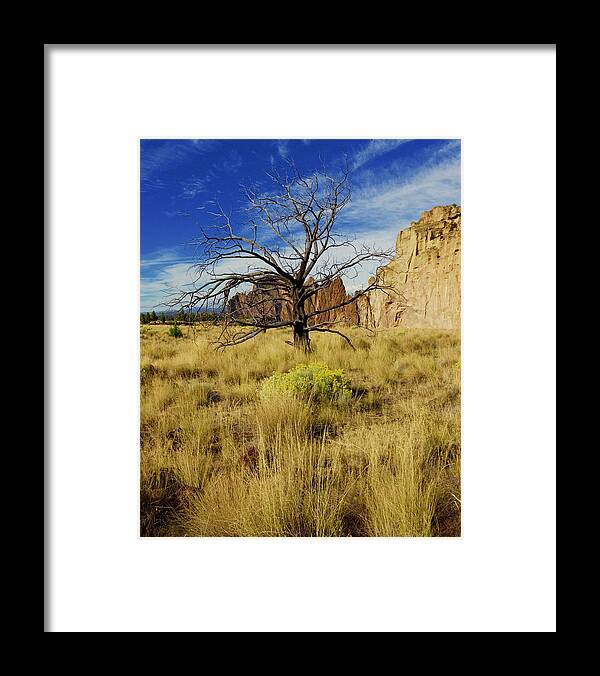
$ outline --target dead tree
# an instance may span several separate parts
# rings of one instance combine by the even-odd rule
[[[348,337],[333,326],[341,322],[321,320],[335,310],[356,302],[358,298],[381,286],[375,275],[364,288],[348,298],[317,309],[314,302],[317,294],[325,292],[336,279],[356,276],[363,265],[373,261],[383,262],[389,259],[391,251],[371,248],[336,231],[335,225],[341,211],[349,203],[351,196],[348,167],[338,176],[329,175],[324,168],[308,176],[301,175],[293,162],[289,162],[285,171],[266,172],[272,182],[272,190],[266,193],[255,188],[243,188],[248,203],[244,225],[234,227],[231,216],[219,206],[212,214],[220,221],[210,229],[200,228],[201,235],[193,243],[197,248],[194,281],[190,288],[171,300],[170,305],[198,311],[219,308],[221,332],[217,344],[222,347],[240,344],[270,329],[292,327],[294,347],[310,353],[310,332],[325,332],[338,334],[352,345]]]

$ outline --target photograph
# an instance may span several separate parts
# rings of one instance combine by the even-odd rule
[[[461,536],[461,138],[143,138],[139,139],[140,298],[139,303],[140,402],[139,535],[143,538],[222,537],[363,537],[456,538]]]

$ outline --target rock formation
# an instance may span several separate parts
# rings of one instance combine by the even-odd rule
[[[312,320],[311,324],[336,321],[373,328],[401,327],[452,329],[460,328],[460,261],[461,239],[461,207],[453,204],[445,206],[438,206],[422,213],[418,220],[399,232],[396,241],[396,253],[394,259],[377,272],[377,281],[386,286],[386,290],[376,290],[343,307],[322,313]],[[292,317],[288,302],[276,303],[265,293],[255,290],[247,293],[239,293],[230,299],[229,306],[239,317],[244,316],[246,308],[252,307],[252,313],[284,320]],[[309,312],[330,307],[350,299],[342,280],[338,277],[327,287],[313,296],[306,308]]]
[[[337,321],[348,324],[359,324],[359,318],[358,311],[355,303],[333,309],[327,309],[351,299],[347,293],[342,279],[338,277],[332,280],[331,284],[314,294],[306,303],[305,308],[307,312],[325,310],[309,320],[311,325]],[[231,313],[239,318],[261,318],[269,320],[288,320],[292,318],[291,303],[287,301],[278,302],[272,299],[278,294],[255,289],[250,291],[237,293],[228,301],[228,308]]]
[[[383,328],[397,326],[423,328],[460,329],[460,262],[461,240],[461,207],[453,204],[446,206],[437,206],[430,210],[423,212],[418,220],[405,229],[400,231],[397,237],[395,258],[378,272],[378,281],[391,288],[385,291],[377,289],[359,301],[360,324],[373,328]]]
[[[348,305],[330,310],[326,309],[344,302],[350,300],[351,296],[347,294],[342,278],[336,277],[328,287],[317,292],[313,298],[315,302],[307,304],[307,308],[309,312],[317,310],[326,310],[318,315],[309,323],[342,322],[348,324],[360,324],[357,303],[349,303]]]

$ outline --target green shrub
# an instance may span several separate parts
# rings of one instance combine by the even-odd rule
[[[183,333],[177,324],[172,325],[169,330],[169,335],[173,337],[178,338],[183,336]]]
[[[299,364],[287,373],[275,373],[269,378],[263,381],[261,388],[261,395],[267,397],[273,394],[285,394],[315,401],[324,401],[347,402],[352,396],[349,380],[341,369],[333,370],[326,365],[321,363]]]

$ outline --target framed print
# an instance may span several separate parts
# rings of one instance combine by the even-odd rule
[[[555,632],[556,45],[45,45],[46,409],[45,490],[45,631],[544,632]]]

